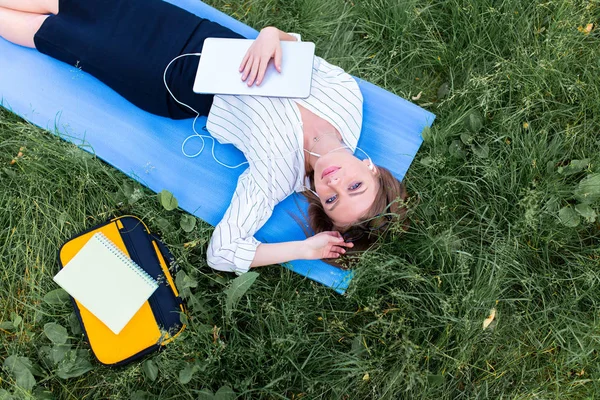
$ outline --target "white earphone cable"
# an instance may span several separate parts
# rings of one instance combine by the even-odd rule
[[[205,138],[212,140],[212,151],[211,151],[213,159],[219,164],[227,168],[234,169],[248,163],[247,161],[246,161],[235,166],[230,166],[217,159],[215,155],[215,140],[212,136],[199,134],[195,127],[197,119],[200,117],[200,113],[190,106],[178,100],[174,95],[168,86],[166,76],[167,76],[167,72],[172,63],[183,57],[190,56],[196,56],[200,57],[202,53],[187,53],[178,56],[171,60],[164,70],[163,77],[163,81],[166,89],[173,99],[179,104],[187,108],[196,114],[192,124],[192,127],[194,134],[186,138],[182,143],[181,150],[184,155],[189,158],[194,158],[201,154],[205,147]],[[185,146],[188,141],[195,137],[201,138],[202,144],[200,149],[196,154],[190,155],[186,153]]]
[[[196,56],[201,57],[201,53],[188,53],[177,56],[168,63],[163,74],[163,82],[167,91],[177,103],[187,108],[196,114],[192,124],[192,127],[194,134],[186,138],[182,143],[181,150],[184,155],[189,158],[193,158],[199,156],[205,148],[205,143],[204,139],[212,139],[212,146],[211,153],[213,158],[218,164],[230,169],[235,169],[246,164],[249,164],[249,161],[258,162],[263,162],[269,160],[282,159],[291,154],[301,152],[303,149],[297,149],[284,154],[279,157],[275,157],[264,159],[251,160],[245,161],[237,165],[233,166],[228,165],[218,160],[215,154],[215,144],[216,140],[211,136],[198,133],[195,127],[197,119],[200,117],[200,113],[192,107],[182,102],[176,98],[168,86],[166,77],[169,67],[177,60],[183,57],[190,56]],[[187,154],[185,150],[185,146],[188,141],[189,140],[196,137],[200,138],[203,144],[198,152],[192,155]]]

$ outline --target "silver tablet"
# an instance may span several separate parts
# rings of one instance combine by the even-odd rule
[[[313,42],[304,42],[282,41],[282,59],[281,74],[276,70],[271,59],[261,86],[254,85],[250,87],[241,78],[239,67],[243,58],[253,41],[248,39],[212,38],[207,38],[204,43],[193,88],[194,92],[199,93],[266,96],[274,97],[307,98],[310,94],[315,46]]]

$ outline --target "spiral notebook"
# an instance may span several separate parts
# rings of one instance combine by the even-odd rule
[[[89,240],[53,279],[75,299],[116,334],[122,330],[141,307],[158,287],[158,283],[124,253],[102,233],[98,232],[92,236]]]

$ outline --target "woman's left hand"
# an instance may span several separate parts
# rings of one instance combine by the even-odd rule
[[[345,242],[341,234],[336,231],[325,231],[308,238],[303,241],[307,252],[306,259],[338,258],[346,252],[346,248],[353,248],[353,242]]]
[[[273,57],[276,70],[281,73],[281,68],[282,52],[279,35],[279,30],[274,27],[267,27],[262,29],[258,37],[250,47],[243,59],[238,70],[243,73],[241,79],[247,82],[248,87],[254,84],[260,85],[263,80],[269,62]]]

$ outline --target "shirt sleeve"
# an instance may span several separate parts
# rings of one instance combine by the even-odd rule
[[[222,271],[234,272],[239,275],[249,270],[260,242],[254,238],[254,234],[261,228],[271,215],[274,207],[269,200],[265,192],[259,187],[249,168],[239,177],[236,190],[222,220],[216,226],[210,241],[207,252],[207,262],[211,268]]]
[[[288,32],[286,32],[290,35],[296,38],[297,41],[299,42],[303,41],[301,39],[301,35],[297,33]]]

